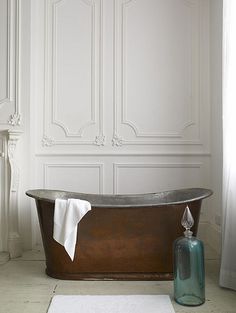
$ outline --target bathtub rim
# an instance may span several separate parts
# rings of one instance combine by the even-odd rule
[[[84,193],[72,192],[63,190],[43,189],[35,189],[29,190],[25,192],[26,195],[39,201],[46,201],[54,204],[56,198],[60,198],[64,199],[73,198],[83,199],[89,201],[92,207],[103,208],[120,208],[143,207],[151,207],[183,204],[201,200],[210,197],[213,193],[212,189],[200,188],[185,188],[183,189],[179,189],[157,192],[151,193],[129,194],[100,194]],[[173,197],[177,194],[185,195],[185,198],[177,200],[169,201],[167,197]],[[105,199],[104,203],[96,203],[96,198]],[[124,203],[114,203],[114,201],[120,201],[118,200],[126,202]],[[143,202],[145,199],[149,200],[145,202],[141,203],[139,202],[142,198]],[[152,202],[150,203],[150,199],[157,200]],[[110,199],[110,203],[105,203]],[[134,202],[130,202],[131,199]]]

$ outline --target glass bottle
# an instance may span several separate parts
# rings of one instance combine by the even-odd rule
[[[182,225],[185,229],[184,236],[176,239],[174,243],[174,298],[176,302],[182,305],[189,306],[197,306],[203,304],[205,301],[205,280],[204,257],[204,249],[203,242],[198,239],[192,235],[192,231],[190,230],[194,223],[192,215],[188,206],[187,206],[184,212],[181,222]]]

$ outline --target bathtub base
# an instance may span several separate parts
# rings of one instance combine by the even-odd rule
[[[48,269],[45,270],[45,271],[47,275],[53,278],[64,280],[75,280],[96,281],[96,280],[103,281],[112,281],[110,280],[119,281],[168,281],[173,280],[173,273],[75,273],[71,274],[67,273],[57,273],[52,271]]]

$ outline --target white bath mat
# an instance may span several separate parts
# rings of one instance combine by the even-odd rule
[[[58,295],[53,297],[51,304],[49,308],[48,313],[175,313],[175,312],[171,303],[169,296],[165,295],[117,295],[113,296],[109,295],[102,296],[104,295],[76,295],[72,296],[62,295]]]

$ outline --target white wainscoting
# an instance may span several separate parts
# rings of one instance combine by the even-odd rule
[[[64,155],[38,156],[36,165],[37,173],[36,178],[37,184],[34,188],[41,188],[63,190],[86,193],[106,193],[111,194],[144,193],[195,187],[209,187],[210,178],[208,169],[209,165],[210,156],[152,156],[144,155],[140,156],[124,155],[117,156],[113,155],[78,155]],[[200,222],[202,226],[201,231],[203,239],[205,232],[204,228],[207,224],[208,210],[210,206],[209,201],[205,200],[203,202]],[[32,211],[34,218],[35,243],[41,243],[41,237],[38,226],[38,221],[35,206]]]
[[[201,171],[202,163],[140,163],[116,163],[113,165],[114,175],[114,181],[113,188],[115,194],[138,193],[153,192],[172,190],[183,188],[189,188],[198,186],[202,186]]]
[[[87,192],[92,193],[99,194],[103,193],[104,188],[103,175],[103,163],[81,163],[77,164],[71,163],[63,164],[44,164],[44,189],[65,190],[85,193]]]

